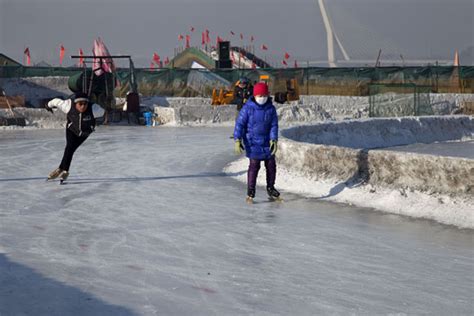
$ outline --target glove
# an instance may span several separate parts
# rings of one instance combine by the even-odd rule
[[[271,155],[275,155],[278,149],[278,147],[277,140],[272,140],[271,139],[270,144]]]
[[[44,108],[48,111],[52,113],[54,113],[52,108],[49,107],[48,102],[47,102],[45,103],[44,104]]]
[[[245,150],[244,146],[243,145],[242,140],[239,139],[235,141],[234,148],[234,152],[238,155],[242,154]]]

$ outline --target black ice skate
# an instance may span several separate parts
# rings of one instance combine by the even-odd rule
[[[246,202],[249,204],[253,204],[253,200],[255,196],[255,189],[248,189],[247,193]]]
[[[272,186],[273,187],[267,187],[267,193],[270,200],[275,201],[282,201],[281,197],[280,196],[280,192],[278,191]]]

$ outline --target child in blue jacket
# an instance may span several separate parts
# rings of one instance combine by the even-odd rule
[[[277,152],[278,130],[278,118],[275,107],[269,95],[269,90],[267,84],[261,82],[254,85],[253,95],[245,104],[239,114],[234,130],[235,150],[237,154],[241,154],[245,150],[250,162],[248,170],[248,180],[247,201],[252,202],[255,196],[256,182],[261,162],[264,161],[266,171],[267,193],[271,199],[279,199],[280,193],[275,189],[276,169],[275,153]]]

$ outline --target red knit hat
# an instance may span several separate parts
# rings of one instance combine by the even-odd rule
[[[256,96],[258,95],[263,96],[268,96],[269,94],[269,89],[267,84],[263,82],[256,83],[253,89],[253,95]]]

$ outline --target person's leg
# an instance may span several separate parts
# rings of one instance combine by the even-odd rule
[[[276,163],[275,158],[274,156],[269,159],[265,160],[266,175],[267,187],[271,187],[273,188],[275,184],[276,174]]]
[[[87,136],[78,136],[76,135],[68,129],[66,129],[66,146],[62,160],[60,165],[59,168],[66,171],[69,171],[70,166],[73,156],[74,153],[77,149],[87,138]]]
[[[250,161],[248,171],[248,190],[249,196],[254,197],[255,193],[256,183],[258,174],[260,167],[260,160],[256,159],[250,159]]]

